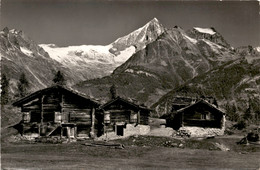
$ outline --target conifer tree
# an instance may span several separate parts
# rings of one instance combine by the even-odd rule
[[[110,88],[111,98],[114,99],[117,97],[116,87],[114,83]]]
[[[61,71],[58,71],[54,77],[53,82],[56,84],[60,85],[64,85],[65,84],[65,80],[63,74],[62,75]]]
[[[20,97],[23,97],[27,94],[29,86],[29,83],[27,79],[25,74],[23,73],[22,73],[19,79],[18,86],[18,92]]]
[[[5,74],[3,74],[1,80],[1,105],[6,105],[9,101],[9,80]]]

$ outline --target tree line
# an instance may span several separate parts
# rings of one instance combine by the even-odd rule
[[[7,76],[6,74],[2,74],[1,81],[1,106],[3,106],[9,103],[11,99],[10,98],[10,90],[9,92],[10,86],[10,80]],[[17,84],[17,93],[14,95],[19,98],[25,97],[28,94],[30,86],[30,85],[29,81],[24,73],[23,72],[20,76],[20,77]],[[65,79],[63,74],[61,71],[57,71],[55,75],[54,76],[53,80],[52,80],[54,84],[61,85],[65,85]]]

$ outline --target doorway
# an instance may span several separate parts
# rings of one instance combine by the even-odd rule
[[[124,134],[124,129],[123,131],[124,126],[122,125],[116,125],[116,134],[119,136],[123,136]]]

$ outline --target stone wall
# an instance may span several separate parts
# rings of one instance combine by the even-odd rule
[[[221,121],[221,128],[212,128],[194,127],[189,126],[181,127],[180,127],[176,134],[177,136],[188,137],[202,137],[217,136],[224,135],[226,119],[224,114]]]
[[[135,135],[144,135],[149,133],[150,131],[150,126],[148,125],[140,125],[128,124],[127,124],[125,129],[124,127],[124,136],[120,136],[116,135],[117,134],[113,131],[114,132],[109,132],[104,134],[97,139],[98,140],[108,140],[124,138]]]
[[[184,136],[191,137],[204,137],[215,136],[219,136],[224,134],[224,128],[210,128],[194,127],[181,127],[177,132],[176,136],[181,136],[186,137]]]
[[[150,132],[150,126],[146,125],[139,125],[135,126],[134,124],[127,124],[125,129],[124,130],[124,136],[140,135],[144,135]]]

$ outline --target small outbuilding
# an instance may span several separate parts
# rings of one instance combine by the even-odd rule
[[[118,97],[102,105],[99,109],[101,115],[102,113],[103,117],[103,130],[104,128],[103,134],[111,133],[111,132],[119,136],[127,136],[137,134],[145,134],[149,132],[150,130],[150,126],[148,125],[149,121],[149,117],[151,110],[147,107],[135,104],[135,103],[120,97]]]
[[[222,111],[215,105],[203,99],[201,99],[196,102],[173,112],[169,115],[168,116],[166,121],[168,126],[172,127],[177,130],[182,129],[182,130],[187,129],[191,129],[200,128],[204,130],[202,131],[206,131],[208,130],[211,132],[219,131],[218,134],[222,134],[224,132],[225,124],[225,113]]]
[[[96,109],[100,106],[96,101],[65,87],[58,85],[57,85],[37,91],[13,103],[13,106],[20,107],[23,114],[23,118],[18,127],[22,134],[29,134],[36,133],[41,136],[45,136],[58,135],[70,137],[85,136],[94,136],[96,130],[95,129],[95,113]]]

